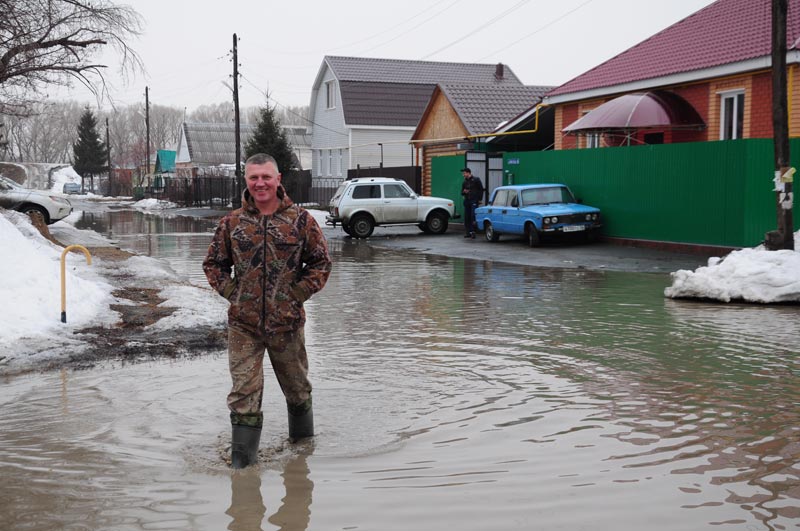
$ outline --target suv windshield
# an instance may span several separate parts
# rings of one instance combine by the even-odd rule
[[[555,187],[535,188],[522,191],[522,197],[523,207],[539,204],[562,203],[575,203],[574,198],[568,188],[561,186]]]
[[[14,181],[5,177],[0,176],[0,188],[9,189],[23,189],[23,187]]]

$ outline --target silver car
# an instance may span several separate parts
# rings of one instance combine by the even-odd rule
[[[43,191],[25,188],[10,179],[0,176],[0,207],[11,210],[15,210],[26,214],[39,213],[47,224],[51,224],[68,216],[72,211],[72,207],[69,201],[62,197]]]

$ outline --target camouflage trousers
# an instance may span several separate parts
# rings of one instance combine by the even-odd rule
[[[228,337],[229,343],[229,367],[232,380],[232,388],[226,401],[230,410],[232,423],[260,427],[262,422],[262,404],[264,384],[264,355],[266,351],[280,387],[289,407],[310,403],[312,387],[307,377],[308,366],[303,327],[297,330],[269,335],[255,335],[229,325]]]

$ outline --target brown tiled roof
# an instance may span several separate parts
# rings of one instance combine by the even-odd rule
[[[539,102],[545,93],[554,88],[549,86],[520,86],[443,84],[439,86],[459,116],[470,134],[483,134],[493,131],[499,124],[512,118]]]
[[[461,83],[492,86],[523,86],[508,65],[502,65],[502,77],[497,76],[498,64],[477,64],[329,56],[325,59],[339,82],[345,120],[348,125],[395,126],[416,126],[436,85],[440,83]]]
[[[718,0],[633,47],[549,92],[548,96],[555,96],[694,71],[769,56],[771,52],[771,0]],[[787,46],[789,50],[797,49],[800,42],[800,0],[789,0],[787,23]]]
[[[348,81],[342,81],[340,85],[345,120],[348,124],[384,126],[402,126],[415,127],[426,106],[435,86],[430,84],[386,83]]]
[[[349,81],[424,84],[434,85],[440,83],[506,84],[522,85],[520,81],[507,65],[503,65],[503,79],[496,79],[497,64],[476,64],[372,58],[331,56],[326,56],[326,60],[339,81]]]

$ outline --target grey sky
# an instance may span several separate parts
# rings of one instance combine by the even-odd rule
[[[199,0],[127,0],[144,18],[144,34],[130,44],[143,58],[146,72],[125,83],[116,75],[114,56],[103,57],[109,66],[108,78],[113,84],[112,96],[120,104],[144,103],[144,86],[149,86],[151,103],[194,109],[201,104],[231,101],[231,92],[223,82],[231,83],[232,64],[230,54],[233,32],[239,36],[240,100],[242,106],[264,104],[267,89],[274,101],[282,105],[309,105],[311,87],[325,55],[340,55],[383,58],[507,64],[526,85],[560,85],[709,4],[713,0],[492,0],[405,0],[401,2],[346,0],[331,1]],[[57,92],[54,97],[70,97],[96,104],[84,91],[76,88],[66,94]]]

